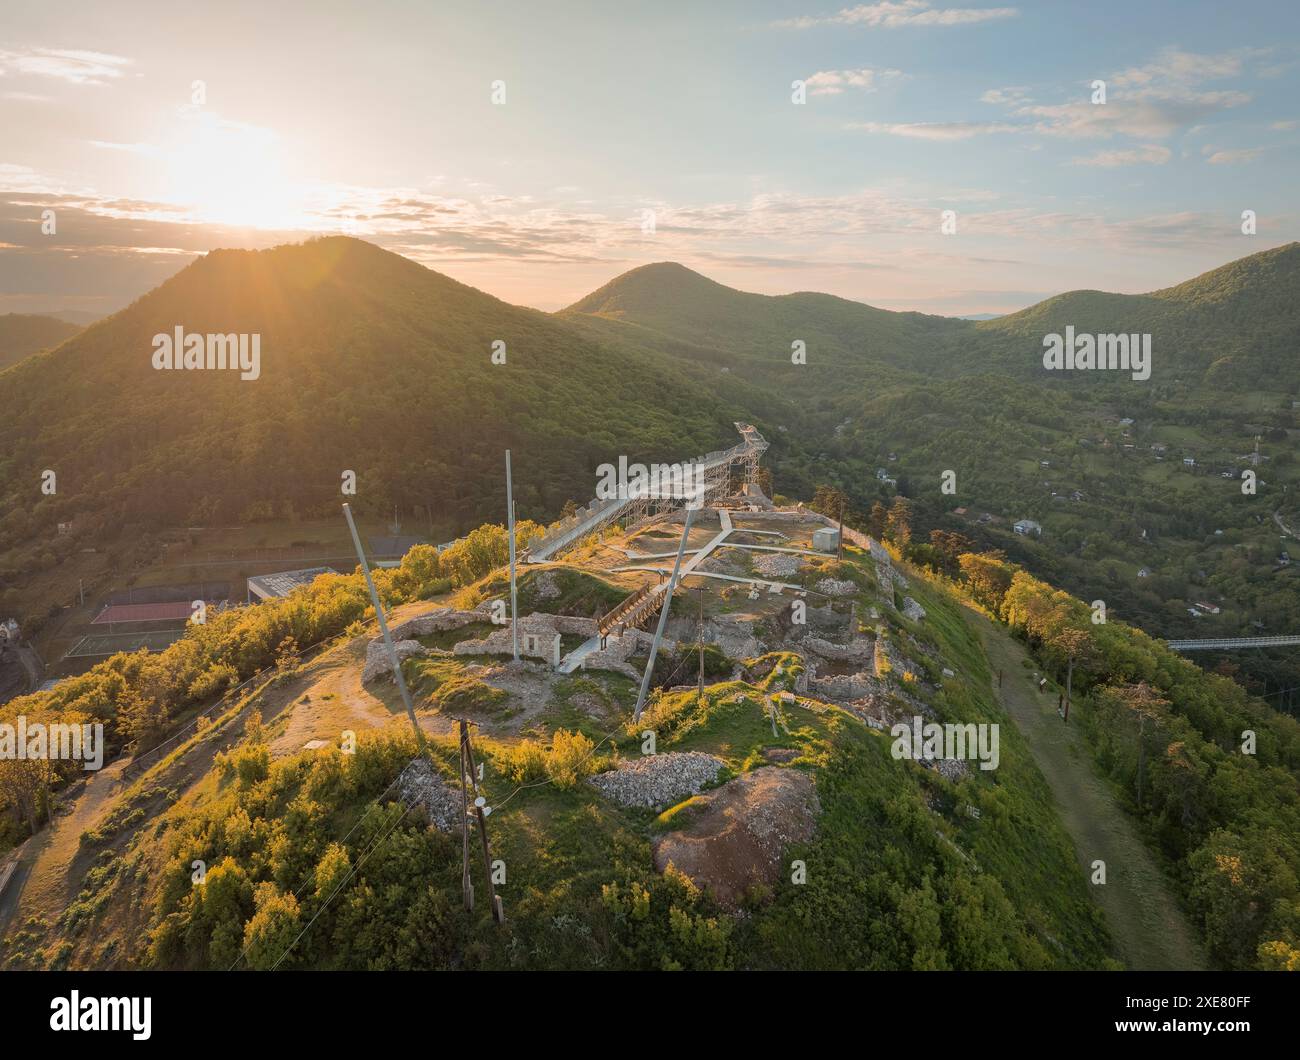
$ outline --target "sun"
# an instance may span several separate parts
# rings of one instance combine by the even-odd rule
[[[198,112],[188,124],[188,130],[166,157],[168,199],[188,207],[195,221],[237,227],[284,229],[302,227],[304,214],[301,191],[287,178],[279,139],[273,131]]]

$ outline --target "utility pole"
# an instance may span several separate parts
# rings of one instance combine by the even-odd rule
[[[682,535],[672,574],[664,594],[664,599],[646,668],[639,691],[634,711],[634,722],[639,722],[665,626],[674,590],[678,577],[688,537],[695,512],[695,508],[687,507]]]
[[[344,502],[343,509],[375,611],[377,620],[386,646],[395,681],[398,687],[409,719],[414,731],[419,749],[422,754],[426,751],[425,739],[416,717],[409,691],[406,685],[394,642],[389,631],[384,611],[369,568],[349,504]]]
[[[516,554],[515,529],[515,512],[512,489],[511,451],[505,450],[508,517],[509,561],[512,640],[513,658],[516,663],[520,658],[519,651],[517,617]]]
[[[701,596],[699,612],[698,638],[699,644],[699,676],[698,681],[697,704],[702,704],[702,699],[704,679],[703,626],[703,599]]]
[[[844,505],[844,494],[840,491],[839,500],[839,526],[837,534],[837,562],[842,562],[844,529],[843,525]]]
[[[477,774],[467,720],[460,719],[460,730],[468,771],[468,780],[475,793],[474,805],[480,838],[486,879],[494,921],[501,925],[506,920],[501,900],[496,893],[492,878],[492,867],[486,825],[485,799],[478,795]]]
[[[462,791],[462,883],[464,906],[467,913],[473,913],[474,893],[470,870],[470,860],[468,778],[470,767],[467,754],[468,728],[465,720],[460,720],[460,776]]]

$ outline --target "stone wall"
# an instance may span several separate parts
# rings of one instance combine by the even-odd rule
[[[536,613],[518,619],[518,627],[521,656],[524,652],[525,633],[538,635],[544,641],[544,650],[533,654],[552,663],[552,645],[554,637],[564,634],[575,634],[589,638],[596,635],[596,620],[587,618]],[[454,646],[453,653],[457,655],[492,654],[513,654],[514,636],[508,622],[484,638],[462,641]]]
[[[609,636],[606,641],[606,647],[590,653],[582,661],[582,669],[607,670],[623,674],[634,680],[639,680],[643,675],[630,665],[627,661],[641,649],[648,651],[653,642],[653,635],[635,628],[626,630],[621,636]]]

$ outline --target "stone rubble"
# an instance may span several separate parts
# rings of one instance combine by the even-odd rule
[[[802,561],[799,556],[793,554],[777,553],[758,554],[753,560],[753,566],[756,572],[769,577],[778,578],[792,577],[798,574],[802,565]]]
[[[815,589],[819,592],[832,597],[838,597],[851,595],[857,592],[857,587],[855,583],[849,580],[840,580],[828,577],[821,580],[816,584]]]
[[[392,679],[392,668],[385,642],[381,638],[371,642],[367,646],[365,663],[363,667],[362,680],[363,684],[368,684],[380,678]],[[415,640],[400,640],[395,642],[395,649],[400,663],[411,657],[428,655],[433,653]]]
[[[398,794],[404,805],[423,808],[433,826],[442,832],[451,833],[460,830],[462,807],[462,793],[449,785],[426,758],[421,757],[412,760],[402,774],[398,787]]]
[[[621,761],[617,768],[591,778],[589,782],[607,797],[623,805],[657,809],[663,809],[699,792],[703,786],[714,781],[724,766],[721,760],[701,752],[670,752]]]
[[[801,643],[801,647],[829,660],[855,662],[866,662],[874,658],[874,643],[870,637],[857,637],[847,645],[837,644],[815,636],[808,636]]]
[[[551,600],[556,598],[560,595],[561,591],[553,571],[549,570],[543,570],[537,574],[533,582],[537,600]]]

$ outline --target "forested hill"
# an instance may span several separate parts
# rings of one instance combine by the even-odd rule
[[[81,330],[78,325],[50,316],[12,313],[0,316],[0,371],[38,351],[56,346]]]
[[[629,328],[656,333],[664,339],[688,344],[725,364],[766,375],[790,364],[791,343],[799,339],[811,353],[807,364],[815,370],[832,362],[836,368],[862,369],[872,364],[914,369],[936,349],[970,332],[970,322],[918,313],[897,313],[829,295],[810,292],[771,296],[742,292],[715,282],[679,264],[666,262],[634,268],[561,312],[563,319],[614,322]],[[606,328],[604,335],[620,335],[618,328]]]
[[[1041,357],[1043,335],[1073,325],[1077,333],[1151,333],[1155,382],[1238,390],[1262,388],[1286,392],[1300,384],[1300,363],[1295,356],[1300,340],[1300,243],[1292,243],[1236,260],[1177,286],[1141,295],[1122,295],[1093,291],[1076,291],[1056,296],[1017,313],[973,325],[979,334],[978,348],[988,353],[984,363],[1009,368]]]
[[[1073,326],[1077,333],[1143,333],[1152,335],[1154,384],[1243,390],[1261,386],[1291,388],[1300,383],[1300,365],[1294,355],[1300,336],[1300,244],[1293,243],[1239,259],[1172,288],[1135,296],[1084,290],[1057,295],[1017,313],[979,322],[889,311],[822,294],[759,295],[733,290],[672,262],[647,265],[625,273],[560,313],[565,319],[583,321],[594,334],[693,352],[723,365],[740,366],[763,377],[789,362],[790,343],[797,339],[807,344],[809,372],[791,381],[815,396],[838,393],[845,384],[884,369],[959,376],[994,371],[1020,380],[1062,383],[1109,390],[1133,382],[1127,373],[1047,373],[1042,368],[1043,336]]]
[[[514,450],[519,513],[549,521],[567,500],[587,498],[597,465],[617,454],[644,461],[673,459],[730,443],[735,419],[752,420],[769,437],[779,489],[801,496],[840,471],[840,430],[882,393],[928,393],[938,379],[985,373],[969,383],[977,398],[992,373],[1018,384],[1048,381],[1041,368],[1041,334],[1051,329],[1154,331],[1157,385],[1140,396],[1166,398],[1159,381],[1183,374],[1222,390],[1263,384],[1276,393],[1296,385],[1298,244],[1244,258],[1174,288],[1139,297],[1076,291],[999,320],[980,323],[883,310],[817,293],[765,296],[735,291],[671,262],[635,268],[557,315],[516,307],[360,240],[332,237],[267,251],[213,251],[117,315],[98,322],[51,351],[0,372],[0,555],[74,515],[81,534],[334,513],[343,471],[358,474],[357,507],[373,513],[433,507],[450,534],[500,516],[502,450]],[[237,372],[155,370],[153,336],[185,332],[261,335],[260,379],[243,381]],[[33,498],[46,468],[58,472],[57,493]],[[806,344],[807,365],[790,363],[795,341]],[[505,364],[493,364],[494,343],[504,343]]]
[[[328,238],[267,251],[214,251],[130,306],[52,351],[0,375],[0,497],[8,514],[0,521],[0,551],[75,514],[81,530],[206,524],[337,511],[342,472],[357,472],[357,507],[376,512],[431,503],[437,515],[460,529],[501,515],[504,448],[513,450],[520,515],[553,519],[566,499],[590,497],[596,464],[622,452],[634,460],[676,458],[734,442],[733,420],[783,405],[734,377],[719,394],[716,372],[674,362],[670,369],[616,343],[597,344],[557,318],[506,303],[360,240]],[[153,336],[181,327],[187,332],[260,335],[260,378],[246,381],[230,370],[158,370],[153,367]],[[45,468],[57,471],[57,494],[32,502]],[[493,343],[504,342],[505,364],[493,363]]]

